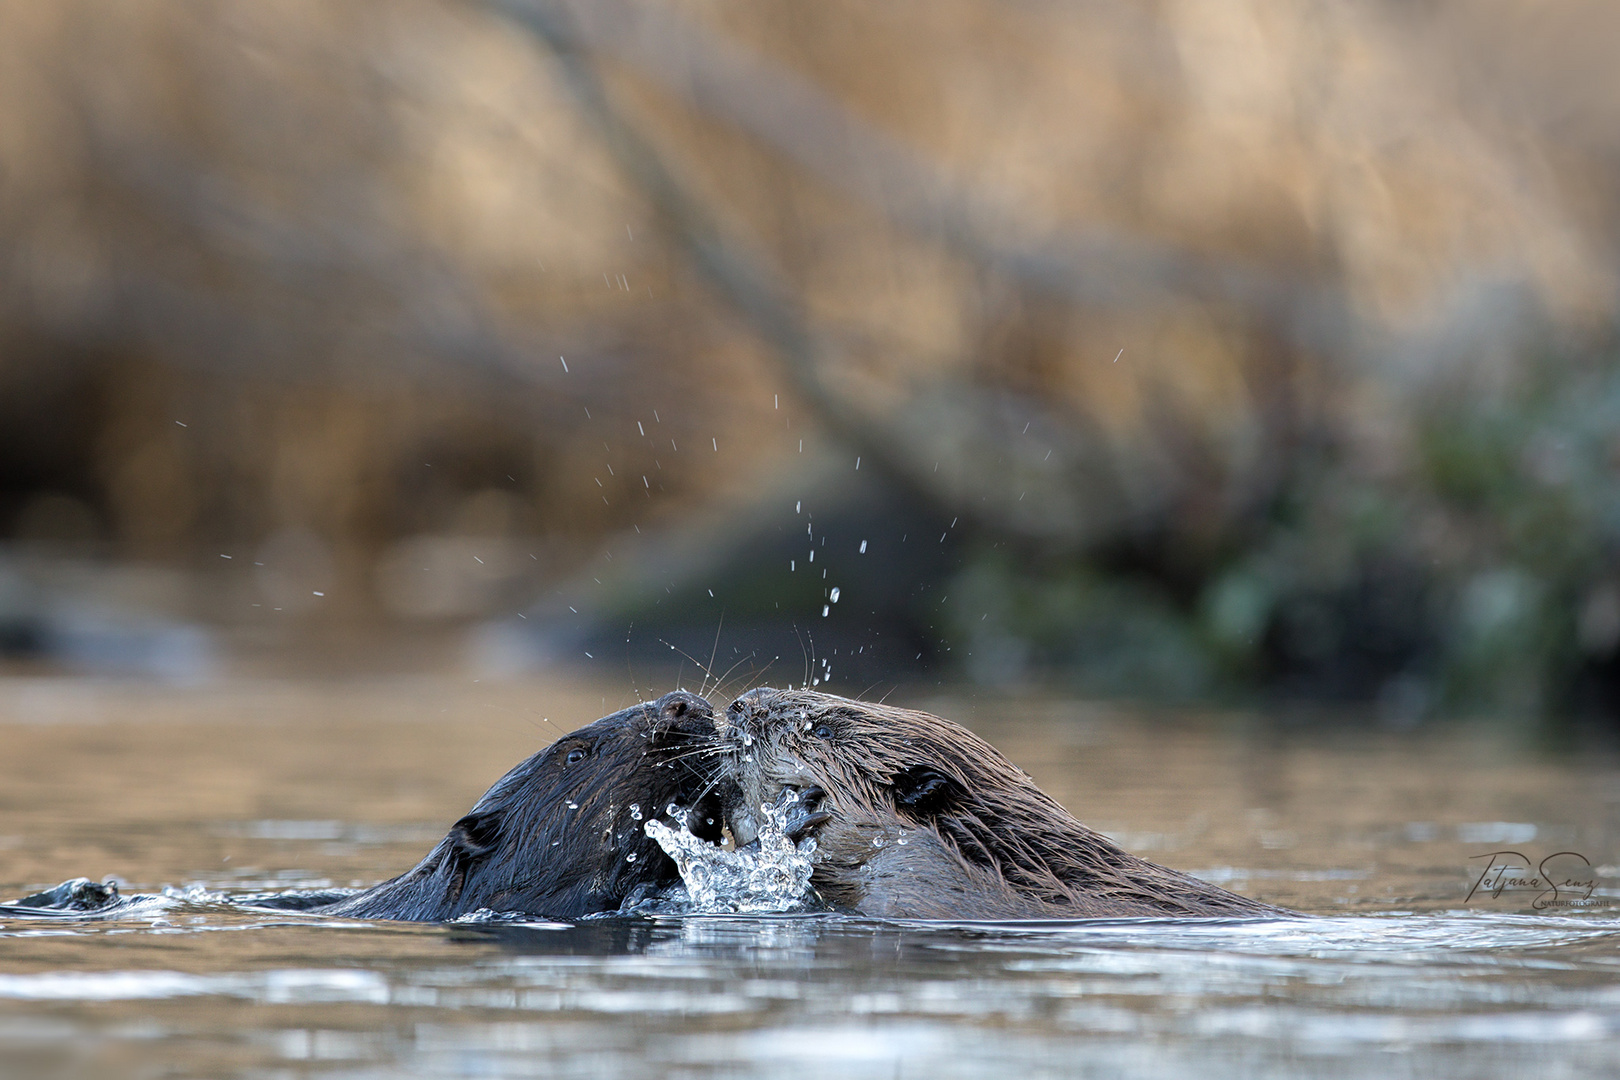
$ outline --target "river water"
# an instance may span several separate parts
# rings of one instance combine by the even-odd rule
[[[230,683],[192,690],[21,677],[0,682],[0,897],[17,897],[74,876],[116,877],[127,892],[175,892],[119,921],[0,920],[0,1077],[244,1077],[926,1077],[1587,1077],[1620,1074],[1620,756],[1603,732],[1532,738],[1507,725],[1452,722],[1393,732],[1357,716],[1152,711],[1058,699],[898,692],[891,699],[955,718],[987,736],[1079,816],[1143,855],[1315,916],[1306,920],[1215,922],[1165,920],[993,925],[877,922],[825,916],[713,917],[502,926],[423,926],[246,913],[217,895],[265,888],[366,885],[412,865],[505,769],[568,729],[635,701],[635,693],[560,681],[520,684],[428,679],[384,683]],[[1546,859],[1560,891],[1520,884]]]

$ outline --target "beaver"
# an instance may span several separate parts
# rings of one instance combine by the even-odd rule
[[[953,722],[929,714],[813,692],[759,688],[739,696],[715,722],[727,771],[736,781],[740,802],[729,810],[735,839],[746,842],[756,829],[749,809],[771,804],[783,789],[796,788],[815,811],[807,822],[818,844],[811,886],[836,910],[869,916],[934,919],[1002,919],[1165,916],[1257,917],[1295,914],[1233,893],[1130,854],[1078,821],[990,744]]]
[[[715,844],[722,840],[722,794],[703,763],[714,748],[713,709],[704,698],[679,690],[603,718],[569,734],[515,767],[496,783],[415,868],[395,878],[332,903],[300,907],[325,914],[416,921],[446,921],[479,909],[560,919],[620,909],[679,881],[675,864],[644,831],[644,819],[683,810],[690,830]]]

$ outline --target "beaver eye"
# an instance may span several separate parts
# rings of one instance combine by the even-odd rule
[[[576,746],[569,751],[566,757],[566,764],[571,765],[577,764],[588,756],[588,750],[583,747]]]
[[[834,735],[834,731],[831,725],[823,721],[815,726],[812,733],[815,737],[825,740],[831,740]]]

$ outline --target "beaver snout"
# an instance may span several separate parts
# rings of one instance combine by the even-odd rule
[[[748,707],[743,697],[732,702],[724,712],[716,717],[714,722],[717,735],[723,740],[730,743],[740,745],[747,741],[751,741],[755,734],[752,714],[753,710]],[[746,741],[744,735],[750,737]]]
[[[686,691],[673,691],[648,704],[648,710],[658,728],[665,730],[700,730],[706,732],[713,729],[714,708],[705,698]]]
[[[721,738],[737,746],[747,746],[763,737],[770,712],[770,701],[780,692],[767,687],[760,687],[745,693],[732,701],[723,714],[715,718],[715,729]]]

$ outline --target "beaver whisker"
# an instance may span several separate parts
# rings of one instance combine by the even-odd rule
[[[657,748],[652,753],[668,756],[682,756],[696,752],[709,751],[718,751],[724,749],[712,736],[688,736],[689,742],[679,746],[669,746]]]
[[[712,677],[712,672],[700,661],[664,638],[658,638],[660,643],[668,646],[671,650],[676,652],[686,660],[692,662],[696,668],[704,674],[704,680],[700,687],[699,697],[706,695],[708,678]],[[717,627],[716,648],[718,644],[719,631]]]
[[[666,766],[687,761],[694,758],[723,756],[725,752],[722,748],[704,747],[698,747],[673,755],[661,758],[658,764]]]
[[[732,664],[717,680],[714,693],[721,696],[725,695],[724,687],[726,681],[735,670],[744,663],[756,657],[758,651],[751,651]],[[759,672],[750,672],[750,678],[762,677],[775,661],[774,657]]]
[[[712,670],[717,652],[724,620],[724,613],[722,612],[717,622],[717,628],[714,642],[711,649],[711,655],[708,666],[703,669],[705,673],[705,679],[700,688],[700,694],[705,695],[709,692],[707,682],[712,675]],[[718,691],[718,679],[715,686]]]
[[[698,793],[694,800],[694,804],[701,801],[709,795],[717,791],[721,783],[730,779],[722,763],[716,765],[716,767],[704,786]]]

